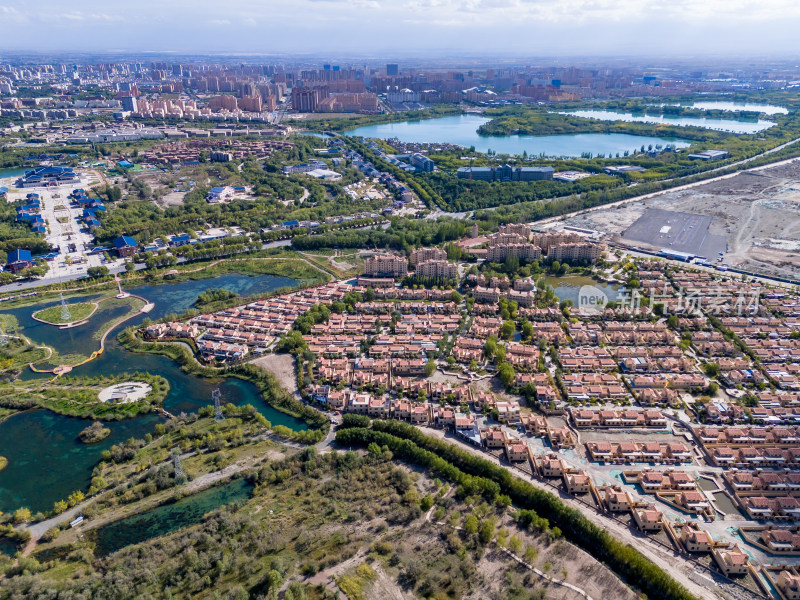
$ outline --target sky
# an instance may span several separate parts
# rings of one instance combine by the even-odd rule
[[[0,51],[166,52],[185,53],[333,54],[369,57],[461,53],[495,56],[643,55],[652,56],[789,56],[800,52],[800,3],[796,0],[226,0],[137,0],[133,3],[83,0],[0,0]]]

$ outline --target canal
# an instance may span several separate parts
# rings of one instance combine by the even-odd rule
[[[252,494],[253,486],[243,478],[237,478],[225,484],[209,488],[173,503],[161,505],[151,510],[122,519],[99,528],[96,533],[96,556],[105,556],[130,545],[140,543],[175,531],[199,523],[204,515],[222,506],[233,502],[246,501]]]

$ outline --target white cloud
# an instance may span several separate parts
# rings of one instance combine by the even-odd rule
[[[0,7],[0,20],[20,25],[3,32],[2,48],[99,50],[124,47],[133,50],[146,50],[164,43],[183,51],[314,52],[358,52],[371,54],[392,49],[418,51],[442,49],[499,54],[517,52],[538,56],[565,53],[617,54],[645,48],[655,55],[681,46],[704,52],[800,51],[800,42],[795,33],[800,25],[800,3],[795,0],[548,0],[314,0],[229,0],[222,5],[218,0],[139,0],[134,11],[127,5],[88,0],[71,0],[68,13],[57,0],[6,0]],[[95,24],[99,21],[111,24],[99,31]],[[266,35],[251,35],[255,26]],[[97,47],[86,48],[87,39]]]

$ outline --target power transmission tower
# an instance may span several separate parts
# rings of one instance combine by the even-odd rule
[[[186,478],[182,465],[180,454],[180,447],[175,447],[172,451],[172,455],[173,459],[175,480],[178,482],[183,482]]]
[[[214,402],[214,406],[215,412],[214,418],[215,422],[220,422],[225,420],[225,417],[222,411],[221,402],[221,392],[219,388],[212,391],[212,398]]]
[[[70,322],[72,318],[71,313],[67,304],[62,294],[60,294],[61,308],[61,322]]]

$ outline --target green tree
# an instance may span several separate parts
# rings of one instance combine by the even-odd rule
[[[485,519],[480,523],[478,536],[481,543],[485,545],[492,541],[494,537],[495,529],[495,519],[490,517]]]
[[[464,525],[464,530],[467,535],[473,535],[478,532],[479,522],[476,516],[471,513],[466,519]]]
[[[101,265],[102,266],[89,267],[87,270],[87,276],[94,278],[98,278],[103,277],[109,275],[109,270],[107,266]]]
[[[501,326],[500,333],[501,337],[506,340],[510,340],[512,338],[516,328],[514,321],[508,320],[503,322]]]
[[[531,340],[533,336],[534,330],[532,323],[526,320],[522,325],[522,334],[523,338],[527,340]]]
[[[514,383],[515,377],[515,371],[513,367],[507,362],[503,362],[498,368],[498,374],[500,379],[504,386],[509,387]]]
[[[703,370],[705,374],[709,377],[713,378],[718,376],[719,372],[719,364],[715,362],[708,362],[703,365]]]
[[[32,516],[30,509],[26,508],[19,508],[14,513],[14,522],[19,524],[20,523],[26,522],[31,520]]]
[[[497,342],[494,336],[489,336],[484,345],[484,354],[487,360],[492,360],[495,354],[497,347]]]

